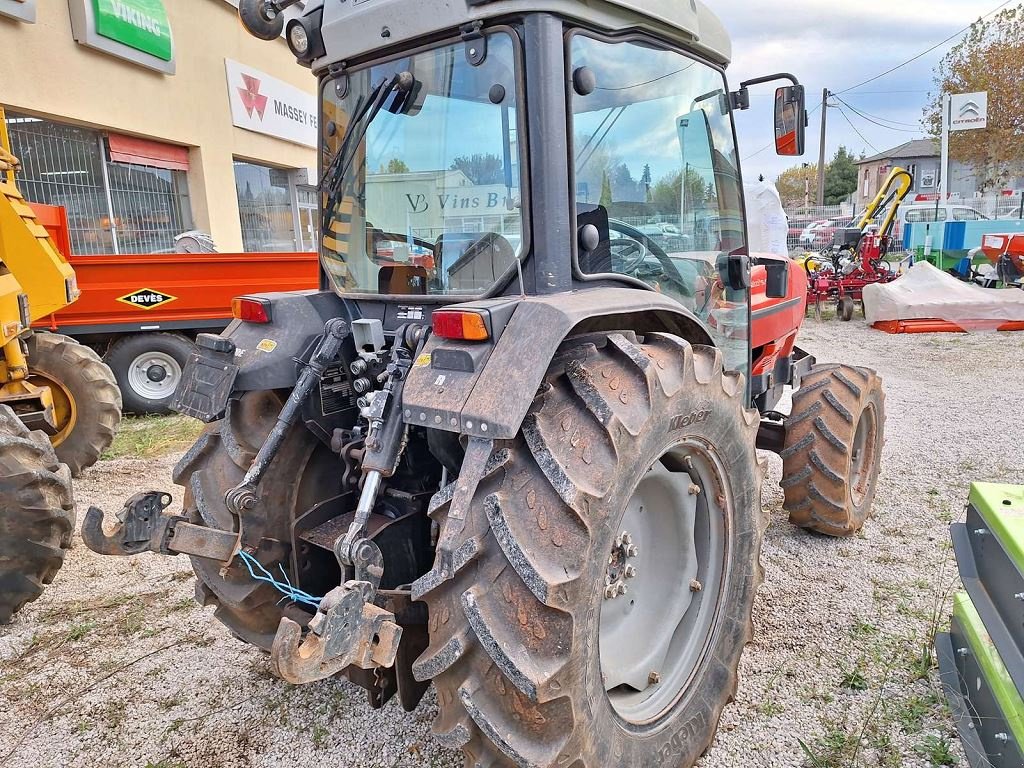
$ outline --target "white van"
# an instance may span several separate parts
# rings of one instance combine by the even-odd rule
[[[941,204],[937,206],[933,203],[917,203],[917,204],[902,206],[900,210],[900,217],[901,223],[960,221],[987,220],[991,218],[973,208],[962,204]]]

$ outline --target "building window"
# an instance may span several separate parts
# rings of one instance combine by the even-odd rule
[[[287,252],[299,250],[295,225],[295,187],[293,175],[291,171],[235,160],[234,165],[235,178],[242,232],[243,247],[246,252]]]
[[[193,227],[186,172],[108,160],[107,139],[97,131],[8,112],[7,116],[12,152],[21,160],[22,168],[17,177],[19,189],[28,201],[65,207],[68,215],[72,253],[79,254],[170,252],[174,250],[174,237]]]

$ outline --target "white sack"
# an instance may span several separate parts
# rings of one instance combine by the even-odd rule
[[[744,183],[749,242],[748,253],[773,254],[783,256],[788,254],[787,238],[788,230],[788,223],[776,186],[767,182]]]
[[[1008,321],[1024,321],[1024,291],[1017,288],[989,289],[962,281],[940,270],[927,262],[917,262],[902,276],[891,283],[866,285],[863,290],[864,311],[867,322],[933,318],[955,323],[965,330],[994,330]]]

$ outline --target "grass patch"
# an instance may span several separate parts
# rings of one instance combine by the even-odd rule
[[[181,415],[160,416],[125,417],[111,446],[103,455],[102,459],[131,458],[155,458],[182,450],[193,444],[202,431],[203,425],[200,421]]]
[[[930,763],[934,766],[952,766],[958,764],[958,759],[955,755],[950,741],[944,737],[934,736],[927,736],[917,749],[918,753],[927,758]]]

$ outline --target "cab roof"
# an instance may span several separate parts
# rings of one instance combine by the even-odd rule
[[[389,48],[476,21],[486,21],[536,12],[551,13],[611,32],[638,30],[650,32],[698,52],[717,64],[725,66],[731,58],[731,43],[722,23],[703,3],[696,0],[350,0],[346,2],[314,0],[306,5],[306,15],[323,5],[322,32],[326,55],[314,62],[314,69],[320,70],[329,65],[362,57],[378,49]]]

